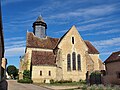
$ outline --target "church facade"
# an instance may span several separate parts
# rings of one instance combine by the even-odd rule
[[[33,23],[33,32],[27,32],[26,49],[24,57],[20,62],[20,80],[24,69],[32,71],[31,72],[31,78],[33,81],[34,82],[48,82],[52,79],[56,81],[57,80],[70,80],[74,81],[85,80],[86,78],[86,74],[87,72],[91,72],[101,70],[103,69],[103,65],[102,62],[99,57],[99,53],[97,49],[88,41],[83,40],[75,26],[73,26],[60,38],[54,38],[47,36],[46,35],[47,24],[44,21],[40,15],[37,20]]]

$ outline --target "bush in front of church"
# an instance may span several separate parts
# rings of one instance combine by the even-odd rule
[[[21,79],[17,81],[20,83],[32,83],[34,82],[30,79],[29,79],[25,78],[27,79]]]
[[[30,71],[28,70],[24,70],[23,75],[23,79],[18,80],[19,83],[33,83],[33,82],[30,77]]]

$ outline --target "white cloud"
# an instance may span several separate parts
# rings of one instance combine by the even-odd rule
[[[23,55],[25,50],[25,46],[26,42],[25,44],[26,40],[25,42],[24,37],[17,37],[13,38],[5,39],[5,55],[6,57],[17,56]]]
[[[115,37],[117,38],[105,39],[107,40],[93,41],[92,43],[100,52],[100,56],[105,58],[104,59],[104,60],[110,56],[112,52],[115,52],[120,50],[120,37]]]
[[[114,5],[99,5],[101,6],[97,6],[90,8],[86,8],[88,9],[83,10],[84,15],[90,15],[99,16],[103,15],[108,14],[114,11],[115,9]]]
[[[78,17],[79,16],[87,18],[85,17],[92,17],[90,16],[94,17],[92,16],[98,16],[107,15],[115,11],[116,9],[115,10],[115,5],[100,5],[98,6],[90,7],[86,8],[82,8],[69,12],[65,11],[67,12],[56,14],[58,15],[53,15],[48,18],[53,18],[51,19],[59,18],[63,18],[64,19],[68,17],[75,16],[73,17],[77,16]]]
[[[107,27],[112,27],[114,24],[119,22],[119,20],[107,20],[109,21],[104,21],[96,23],[85,25],[83,26],[79,26],[78,29],[80,31],[92,30],[99,29]]]
[[[84,34],[87,35],[96,35],[107,34],[120,33],[120,29],[110,29],[112,30],[108,30],[97,32]]]
[[[2,5],[10,4],[13,3],[25,1],[23,0],[2,0]]]
[[[109,28],[109,27],[113,27],[114,26],[114,23],[116,25],[115,23],[118,23],[119,22],[119,20],[112,20],[111,22],[109,19],[108,21],[95,22],[91,24],[83,25],[82,26],[79,26],[77,27],[77,30],[81,32],[81,31],[88,31],[88,30],[91,30],[92,31],[97,29],[101,29],[101,32],[97,32],[97,33],[90,33],[90,34],[85,34],[85,35],[99,35],[99,34],[109,34],[109,33],[117,33],[117,32],[120,32],[120,30],[119,29],[106,30],[106,31],[102,31],[102,28]],[[61,30],[61,31],[58,31],[54,33],[65,33],[67,30]],[[97,19],[96,20],[91,20],[91,23],[92,21],[96,21]],[[87,22],[83,22],[83,23],[87,23]],[[99,20],[99,19],[98,19]],[[88,22],[89,22],[89,21]]]
[[[61,30],[63,31],[58,31],[53,33],[59,34],[60,33],[64,33],[68,31],[66,30]]]
[[[24,47],[26,45],[24,44],[16,44],[14,45],[10,45],[5,47],[5,49],[16,48],[20,47]]]
[[[96,18],[94,19],[87,20],[85,21],[79,23],[81,24],[85,24],[93,22],[100,21],[104,19],[105,18]]]
[[[115,38],[108,39],[106,40],[94,41],[92,42],[94,46],[95,45],[98,49],[99,47],[99,50],[105,48],[107,48],[119,46],[120,48],[120,37],[117,37]]]
[[[15,41],[7,42],[5,44],[6,46],[11,45],[15,45],[26,44],[26,41],[24,40],[19,41],[21,40],[17,41]]]
[[[19,56],[23,55],[25,51],[25,47],[17,47],[19,48],[14,48],[6,49],[5,52],[5,57],[18,56]]]
[[[22,39],[23,41],[24,37],[12,37],[14,38],[9,38],[5,39],[6,43],[8,41],[9,42],[10,41],[17,40],[21,40]]]

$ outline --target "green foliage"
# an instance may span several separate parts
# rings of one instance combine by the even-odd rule
[[[56,83],[55,82],[52,78],[50,81],[50,84]]]
[[[111,86],[107,86],[106,89],[107,90],[113,90]]]
[[[28,70],[24,70],[23,75],[23,79],[18,80],[19,83],[33,83],[33,81],[31,79],[30,75],[30,71]]]
[[[55,81],[55,83],[71,83],[73,81],[71,80],[62,80],[58,81]]]
[[[115,85],[113,88],[113,90],[120,90],[120,86],[119,85]]]
[[[8,75],[10,75],[11,76],[12,74],[15,80],[16,75],[17,77],[18,75],[18,71],[19,71],[14,65],[10,65],[7,67],[7,71]]]
[[[100,75],[101,73],[102,72],[94,71],[96,72],[93,72],[90,74],[94,76],[95,75]]]
[[[80,83],[82,82],[77,82],[73,81],[72,83],[72,79],[66,80],[55,81],[52,79],[51,78],[50,83],[51,85],[58,86],[74,86],[78,85],[76,86],[82,85],[84,85]]]
[[[78,81],[82,84],[86,84],[86,81],[81,79]]]
[[[98,84],[98,90],[104,90],[104,85],[100,84],[99,86]]]
[[[83,89],[86,90],[120,90],[120,86],[117,85],[113,87],[114,86],[109,85],[105,86],[101,84],[98,85],[94,84],[95,85],[88,86],[87,89]]]
[[[95,84],[91,86],[90,89],[91,90],[96,90],[97,86]]]
[[[32,83],[34,82],[30,79],[29,79],[25,78],[27,79],[21,79],[17,81],[20,83]]]
[[[82,88],[82,90],[87,90],[87,85],[83,85]]]
[[[23,79],[27,79],[25,78],[30,79],[31,78],[30,75],[30,71],[28,70],[24,70],[23,75]]]

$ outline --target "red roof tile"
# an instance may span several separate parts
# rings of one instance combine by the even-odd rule
[[[41,39],[35,36],[33,33],[29,32],[27,34],[27,42],[26,46],[32,48],[38,48],[49,49],[53,49],[58,46],[55,46],[59,44],[57,43],[60,42],[61,38],[60,40],[57,38],[52,38],[48,37],[44,39]],[[86,44],[88,48],[88,53],[91,54],[99,54],[98,50],[88,41],[84,41]]]
[[[116,52],[113,52],[104,62],[104,63],[108,63],[113,62],[120,61],[120,51]]]
[[[56,65],[55,62],[55,54],[54,56],[53,52],[41,51],[32,51],[32,65]]]
[[[88,41],[84,41],[86,44],[88,48],[88,53],[91,54],[99,54],[99,51]]]
[[[41,39],[35,36],[33,33],[29,32],[27,34],[27,41],[26,45],[27,47],[36,48],[50,49],[53,49],[56,45],[59,39],[57,38],[52,38],[48,37],[44,39]]]

